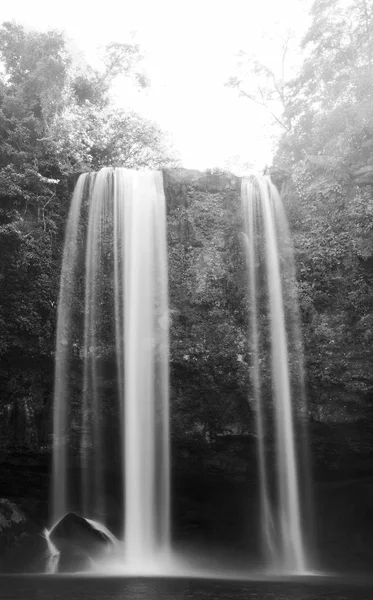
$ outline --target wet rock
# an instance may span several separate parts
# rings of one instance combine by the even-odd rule
[[[109,531],[97,524],[74,513],[68,513],[52,528],[47,537],[49,541],[51,556],[51,562],[53,565],[53,554],[59,554],[55,567],[58,572],[73,572],[89,570],[97,559],[112,551],[115,543],[115,538],[111,535]]]

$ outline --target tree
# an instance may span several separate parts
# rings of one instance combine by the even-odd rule
[[[4,69],[0,81],[0,278],[2,291],[0,303],[0,385],[3,391],[0,406],[0,412],[12,410],[12,415],[27,411],[36,428],[37,416],[50,405],[53,384],[55,332],[60,268],[64,229],[70,198],[73,174],[115,164],[136,168],[145,166],[155,168],[173,163],[173,152],[159,127],[134,113],[114,109],[110,102],[110,84],[120,74],[135,78],[142,87],[146,82],[141,77],[139,46],[112,44],[105,49],[102,70],[94,70],[82,61],[76,62],[69,54],[63,33],[54,31],[42,32],[28,31],[16,23],[4,23],[0,28],[0,60]]]
[[[127,168],[146,167],[154,169],[164,168],[178,165],[175,151],[173,151],[170,140],[157,124],[132,111],[109,107],[107,111],[103,111],[101,115],[101,137],[96,139],[91,151],[94,163],[101,165],[123,166]]]
[[[288,29],[276,45],[276,50],[273,54],[281,59],[272,64],[266,64],[255,55],[240,50],[238,55],[237,74],[230,77],[226,83],[227,86],[237,90],[241,96],[266,109],[272,118],[274,123],[281,128],[280,130],[291,131],[292,123],[291,115],[288,110],[290,91],[288,87],[288,78],[286,74],[291,46],[295,36],[291,29]]]
[[[265,107],[272,115],[277,131],[281,131],[276,154],[270,172],[282,191],[293,233],[299,290],[305,337],[309,394],[315,415],[319,414],[318,407],[327,402],[329,409],[322,414],[356,416],[363,405],[366,412],[373,389],[373,378],[370,374],[369,359],[371,339],[372,299],[373,215],[373,90],[372,67],[373,45],[373,4],[367,0],[315,0],[312,5],[310,26],[300,45],[304,57],[297,73],[291,80],[281,68],[277,69],[241,52],[237,75],[228,83],[250,100]],[[289,36],[282,40],[281,63],[285,66],[291,40]]]
[[[288,112],[292,119],[292,130],[283,133],[271,172],[282,187],[293,231],[297,262],[299,291],[304,322],[309,392],[317,414],[319,405],[327,402],[333,418],[352,418],[368,408],[373,386],[369,363],[372,330],[368,324],[373,318],[371,261],[373,257],[372,231],[373,227],[372,162],[373,144],[373,87],[370,75],[372,66],[373,30],[371,26],[372,6],[365,1],[353,0],[347,4],[336,0],[317,0],[312,7],[313,20],[302,44],[306,56],[299,74],[289,85],[291,94]]]

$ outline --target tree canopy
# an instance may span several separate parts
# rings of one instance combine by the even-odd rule
[[[53,377],[54,338],[61,254],[65,223],[75,174],[105,166],[118,165],[134,168],[160,168],[177,164],[176,156],[167,137],[155,123],[134,112],[115,107],[111,100],[110,87],[116,76],[121,75],[131,78],[140,88],[149,85],[141,68],[141,52],[137,44],[109,44],[104,51],[101,69],[96,70],[70,53],[64,34],[58,31],[31,31],[14,22],[5,22],[0,28],[0,62],[1,66],[0,89],[0,279],[1,283],[0,318],[1,337],[0,346],[0,384],[3,390],[2,408],[19,405],[30,416],[49,403]]]
[[[283,125],[271,171],[272,176],[281,189],[286,204],[292,230],[296,256],[298,283],[306,344],[308,385],[315,418],[355,418],[363,410],[370,410],[373,388],[373,378],[370,367],[373,314],[372,291],[373,237],[373,84],[372,73],[373,39],[373,5],[368,0],[316,0],[311,7],[311,24],[301,44],[303,60],[297,76],[283,81],[281,73],[274,73],[262,65],[243,63],[253,75],[259,69],[267,84],[265,102],[276,96],[283,100],[275,105],[282,110],[275,120]],[[236,76],[229,84],[239,88],[246,81]]]

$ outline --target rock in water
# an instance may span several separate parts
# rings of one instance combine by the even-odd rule
[[[58,572],[75,572],[91,569],[94,561],[104,555],[113,548],[115,537],[108,532],[98,528],[101,526],[74,513],[68,513],[53,527],[48,536],[49,541],[59,553],[59,558],[57,568]]]

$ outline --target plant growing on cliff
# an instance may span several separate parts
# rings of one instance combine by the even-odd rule
[[[285,92],[282,112],[277,119],[285,124],[271,170],[272,177],[282,192],[293,235],[306,352],[308,389],[314,418],[322,418],[319,406],[329,404],[328,418],[354,419],[368,411],[373,391],[373,377],[370,364],[371,328],[363,323],[370,323],[373,312],[373,281],[371,267],[373,259],[372,231],[373,227],[373,82],[372,78],[373,36],[373,6],[365,0],[316,0],[311,6],[311,25],[302,42],[303,61],[296,78],[283,80],[281,89]],[[272,92],[276,93],[276,81],[272,78]],[[269,71],[259,71],[260,78]]]
[[[136,44],[110,44],[105,50],[101,69],[95,70],[71,55],[63,33],[55,31],[41,32],[27,30],[19,24],[6,22],[0,28],[0,277],[2,292],[0,303],[0,385],[3,391],[0,404],[0,413],[18,401],[22,410],[31,400],[40,412],[49,406],[52,392],[54,347],[62,243],[74,174],[114,164],[122,164],[129,167],[158,167],[170,165],[174,159],[170,145],[159,127],[135,113],[116,109],[110,101],[110,86],[114,78],[121,74],[134,79],[140,87],[147,83],[140,67],[140,50]]]

